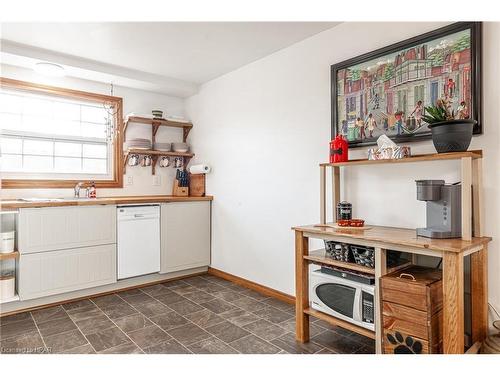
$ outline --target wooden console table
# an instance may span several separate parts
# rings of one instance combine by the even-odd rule
[[[464,294],[463,257],[471,254],[472,300],[472,342],[483,340],[488,331],[487,298],[487,243],[492,239],[487,237],[473,238],[470,242],[459,239],[436,240],[416,236],[415,230],[375,226],[367,231],[310,226],[293,227],[295,234],[296,262],[296,339],[302,342],[309,341],[309,316],[313,316],[376,340],[376,353],[382,353],[382,323],[379,278],[395,269],[386,269],[386,250],[394,250],[443,258],[443,353],[464,353]],[[308,268],[310,262],[318,264],[333,265],[376,274],[375,314],[376,318],[374,332],[318,311],[309,306],[309,293]],[[325,256],[323,250],[309,252],[309,238],[322,239],[375,247],[375,269],[342,262],[337,262]],[[363,271],[360,267],[369,269]]]
[[[375,226],[368,230],[344,229],[312,225],[293,227],[295,234],[296,280],[296,337],[298,341],[305,342],[309,341],[309,317],[313,316],[358,333],[375,339],[377,353],[382,353],[383,342],[382,331],[382,313],[380,297],[380,277],[395,270],[386,268],[386,251],[393,250],[418,255],[424,255],[442,258],[443,284],[443,353],[464,353],[464,256],[471,256],[472,333],[472,343],[484,340],[488,330],[487,278],[487,245],[491,238],[482,236],[481,225],[482,187],[482,152],[479,150],[466,152],[422,155],[404,159],[371,161],[367,160],[357,160],[332,164],[326,163],[320,165],[320,224],[326,224],[326,168],[332,167],[332,201],[333,217],[335,221],[335,208],[340,199],[340,167],[373,164],[423,162],[455,159],[461,161],[462,209],[462,239],[433,239],[417,236],[415,229],[409,229]],[[322,264],[375,274],[375,332],[323,313],[309,306],[309,263]],[[328,240],[373,247],[375,251],[375,269],[344,262],[337,262],[325,256],[324,250],[320,250],[309,252],[309,238]]]

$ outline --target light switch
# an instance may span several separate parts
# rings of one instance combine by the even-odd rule
[[[159,175],[155,175],[154,177],[153,175],[153,186],[160,186],[161,184],[161,179]]]

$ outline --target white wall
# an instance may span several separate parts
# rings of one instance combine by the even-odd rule
[[[137,167],[127,167],[123,189],[98,189],[98,196],[137,195],[171,194],[172,183],[175,169],[156,167],[156,172],[160,179],[161,186],[153,186],[153,177],[151,173],[151,167]],[[115,86],[113,95],[123,97],[124,115],[130,112],[143,113],[149,113],[153,109],[159,109],[169,114],[184,116],[184,99],[135,89]],[[67,88],[109,95],[110,91],[110,85],[101,83],[68,77],[55,78],[42,76],[31,70],[7,65],[0,65],[0,76],[20,80],[34,82]],[[0,189],[0,198],[23,197],[59,197],[70,196],[74,193],[72,189]],[[158,142],[182,141],[182,129],[160,128],[156,138]],[[136,124],[130,124],[127,130],[127,138],[138,137],[151,138],[151,126]],[[128,176],[133,176],[133,185],[127,185]]]
[[[187,101],[186,110],[195,125],[190,137],[196,149],[213,167],[213,173],[208,175],[207,190],[216,197],[213,203],[213,235],[212,266],[290,294],[294,294],[294,248],[292,226],[316,223],[319,219],[319,163],[327,160],[330,135],[330,65],[343,60],[440,27],[444,23],[344,23],[203,85],[199,93]],[[355,216],[365,218],[369,223],[414,228],[425,224],[424,203],[416,200],[414,180],[420,178],[444,178],[451,183],[459,178],[458,162],[446,162],[350,168],[345,174],[342,197],[353,203]],[[500,268],[498,215],[499,209],[498,188],[500,181],[498,170],[500,134],[500,97],[497,83],[500,77],[500,23],[486,23],[484,29],[484,135],[474,138],[471,149],[484,149],[485,214],[485,233],[494,237],[489,255],[489,290],[491,302],[500,309]],[[431,141],[411,144],[413,153],[435,152]],[[351,151],[351,158],[364,157],[365,150]]]

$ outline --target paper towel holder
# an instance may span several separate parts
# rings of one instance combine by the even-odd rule
[[[197,164],[189,167],[189,171],[190,173],[195,175],[198,174],[206,174],[211,172],[211,168],[209,165],[203,164]]]

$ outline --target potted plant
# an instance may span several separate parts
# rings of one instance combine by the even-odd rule
[[[476,121],[468,118],[468,112],[464,102],[461,103],[457,116],[451,108],[451,103],[447,98],[437,100],[436,106],[431,106],[425,107],[425,114],[421,116],[431,130],[433,143],[438,153],[453,152],[460,152],[467,151],[471,141],[474,127]]]

